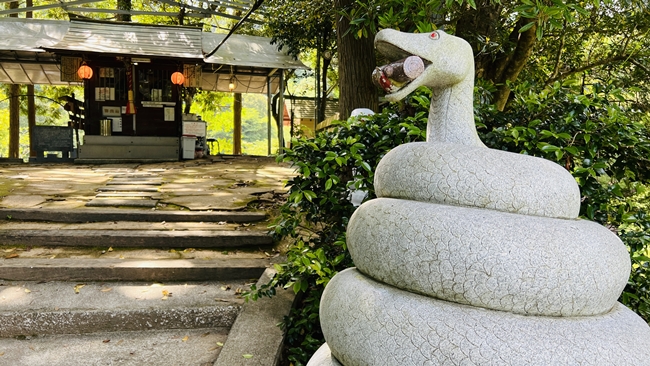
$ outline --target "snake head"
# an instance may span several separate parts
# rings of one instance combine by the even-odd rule
[[[426,66],[423,72],[413,80],[403,85],[385,96],[388,101],[394,102],[404,98],[420,86],[427,86],[434,89],[447,88],[456,84],[467,78],[473,78],[474,68],[474,58],[471,46],[461,38],[448,34],[441,30],[437,30],[429,33],[421,33],[417,34],[400,32],[392,29],[383,29],[375,37],[374,43],[376,50],[390,61],[402,59],[409,56],[417,56],[421,58]]]

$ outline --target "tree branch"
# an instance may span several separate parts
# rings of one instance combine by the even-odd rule
[[[550,77],[550,78],[554,78],[555,77],[559,74],[560,62],[563,49],[565,42],[565,38],[566,32],[563,32],[560,37],[560,42],[556,56],[556,58],[553,72]],[[565,18],[564,22],[563,29],[566,29],[566,26],[567,22]]]
[[[495,104],[498,110],[503,111],[504,108],[510,94],[510,89],[507,85],[507,81],[515,81],[531,54],[536,40],[537,22],[535,22],[532,27],[520,34],[515,50],[510,58],[507,66],[503,71],[502,77],[496,81],[500,84],[495,95]]]
[[[644,65],[640,63],[634,59],[629,59],[630,62],[644,71],[649,74],[650,74],[650,69],[648,68]]]
[[[634,63],[629,54],[624,54],[600,60],[596,62],[585,65],[581,67],[571,69],[567,71],[563,72],[558,75],[550,78],[545,82],[545,86],[565,78],[571,75],[589,70],[597,67],[606,65],[617,62],[624,61],[629,61]]]

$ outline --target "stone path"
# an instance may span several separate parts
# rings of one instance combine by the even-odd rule
[[[158,192],[159,187],[162,185],[163,181],[159,174],[146,170],[140,172],[130,169],[126,171],[107,171],[112,177],[107,183],[106,187],[100,187],[96,196],[85,205],[88,207],[140,207],[155,208],[161,196]]]
[[[240,295],[264,273],[267,279],[272,263],[280,259],[280,252],[267,233],[268,211],[283,194],[283,181],[293,174],[290,168],[276,165],[271,159],[240,158],[216,163],[188,162],[144,165],[86,166],[62,165],[0,165],[0,365],[211,365],[218,361],[223,347],[226,356],[218,365],[274,365],[283,335],[276,326],[291,305],[294,297],[290,291],[271,300],[246,305]],[[229,337],[231,327],[235,330],[236,337]]]

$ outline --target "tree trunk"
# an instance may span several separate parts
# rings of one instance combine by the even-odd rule
[[[497,33],[497,22],[501,21],[502,6],[491,0],[481,0],[476,2],[476,9],[469,9],[465,11],[456,23],[456,34],[467,41],[472,45],[475,55],[475,61],[476,77],[493,82],[497,88],[494,98],[494,103],[500,111],[504,109],[510,94],[510,90],[506,83],[516,80],[531,54],[536,41],[537,23],[524,32],[520,33],[519,29],[528,23],[537,19],[521,18],[515,25],[507,38]],[[502,44],[502,50],[496,54],[481,52],[482,49],[489,40]],[[480,35],[486,37],[485,39],[477,37]]]
[[[475,55],[475,68],[477,77],[490,80],[494,80],[494,64],[499,62],[505,55],[501,54],[497,55],[496,60],[493,54],[480,52],[488,39],[499,42],[499,39],[497,23],[501,21],[501,6],[492,0],[481,0],[476,2],[476,9],[470,8],[466,9],[456,23],[456,35],[468,41],[472,46]],[[506,50],[509,45],[503,45]],[[484,39],[478,38],[480,36],[486,37]]]
[[[347,32],[350,27],[349,20],[345,17],[339,17],[336,24],[338,45],[339,63],[339,87],[340,91],[339,108],[340,119],[347,119],[352,111],[357,108],[368,108],[377,112],[378,106],[378,91],[372,82],[371,76],[375,66],[374,33],[365,38],[355,39],[354,35]],[[355,0],[335,0],[336,9],[342,9],[354,6]]]
[[[510,89],[506,83],[515,81],[525,65],[531,54],[536,41],[537,22],[532,27],[520,34],[516,47],[512,55],[508,59],[508,63],[497,81],[497,90],[494,102],[498,110],[503,111],[510,95]],[[526,21],[530,21],[530,19],[522,19],[517,25],[517,29],[524,25]]]
[[[120,10],[125,10],[129,11],[133,9],[132,8],[131,0],[118,0],[117,3],[117,9]],[[119,21],[130,22],[131,20],[131,15],[129,14],[117,14],[115,18]]]

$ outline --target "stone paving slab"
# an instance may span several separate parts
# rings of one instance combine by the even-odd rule
[[[201,194],[187,195],[176,197],[163,198],[161,202],[172,204],[183,207],[193,211],[214,210],[242,210],[246,208],[249,203],[257,199],[255,196],[246,194],[236,194],[221,191],[210,195]]]
[[[54,335],[24,339],[0,339],[0,365],[61,366],[113,365],[130,366],[154,365],[159,366],[210,366],[218,356],[227,337],[227,329],[178,329],[159,331],[101,333],[84,335]]]
[[[47,197],[39,195],[14,194],[4,197],[0,202],[1,205],[8,206],[19,208],[24,208],[35,207],[47,201]]]
[[[150,199],[149,198],[143,199],[122,199],[100,198],[95,198],[86,203],[85,206],[90,207],[122,207],[120,206],[129,207],[137,207],[154,208],[158,205],[158,200]]]

